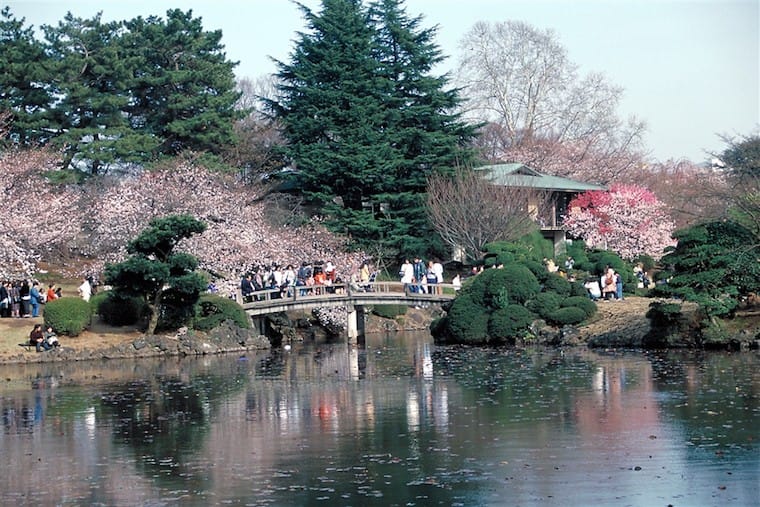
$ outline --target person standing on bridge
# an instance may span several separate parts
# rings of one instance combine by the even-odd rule
[[[424,293],[423,281],[425,280],[426,274],[426,267],[424,262],[419,257],[415,257],[413,266],[414,270],[413,272],[414,280],[416,283],[416,292],[420,293]]]
[[[252,295],[254,291],[254,287],[252,282],[252,278],[250,272],[242,278],[240,287],[243,300],[243,302],[252,302]]]
[[[400,274],[400,280],[404,285],[404,291],[407,292],[414,281],[414,267],[408,258],[404,262],[401,266],[399,274]]]

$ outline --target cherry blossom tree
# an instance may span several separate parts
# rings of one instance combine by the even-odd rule
[[[300,226],[271,224],[267,212],[271,202],[264,186],[246,185],[235,177],[211,172],[199,164],[194,154],[184,155],[153,169],[126,178],[93,177],[80,184],[56,184],[51,177],[66,173],[57,168],[61,154],[39,149],[10,150],[0,152],[0,200],[4,207],[3,227],[0,231],[0,278],[11,278],[31,275],[37,271],[39,261],[54,264],[65,274],[79,276],[87,272],[101,272],[105,264],[125,260],[127,242],[148,226],[151,219],[174,214],[188,214],[208,224],[206,232],[181,242],[178,249],[197,256],[201,267],[221,279],[234,280],[253,266],[267,264],[295,264],[305,261],[331,260],[345,278],[358,267],[365,254],[361,252],[347,252],[347,240],[329,232],[321,224],[319,218],[308,219]]]
[[[612,186],[609,191],[591,191],[581,194],[570,202],[569,211],[564,220],[564,226],[569,233],[583,239],[589,247],[607,249],[617,252],[622,258],[631,260],[643,253],[657,259],[663,255],[663,249],[676,243],[672,238],[674,223],[667,213],[665,207],[652,192],[641,186],[617,184]]]
[[[731,186],[724,171],[718,167],[705,167],[683,159],[648,164],[625,180],[651,189],[665,205],[674,221],[677,229],[684,229],[705,222],[724,219],[728,216],[727,202],[731,200]]]
[[[80,193],[77,188],[49,182],[48,176],[57,170],[58,153],[42,149],[19,149],[13,147],[0,153],[0,201],[2,205],[2,227],[0,231],[0,275],[3,279],[27,276],[37,271],[37,262],[46,257],[54,256],[59,257],[64,256],[69,245],[69,240],[77,236],[81,219],[78,207]]]
[[[331,260],[345,276],[358,266],[363,256],[362,252],[346,253],[346,240],[328,232],[316,218],[299,227],[270,225],[266,215],[267,201],[264,195],[265,187],[244,184],[232,176],[213,173],[198,165],[192,155],[185,155],[164,167],[151,171],[146,171],[137,177],[123,180],[100,192],[100,204],[93,209],[87,224],[91,239],[88,255],[95,256],[102,262],[122,260],[127,241],[146,226],[150,219],[171,214],[190,214],[208,225],[206,232],[180,242],[179,250],[194,254],[200,260],[200,267],[223,277],[235,277],[257,265],[284,264],[297,264],[303,261]]]

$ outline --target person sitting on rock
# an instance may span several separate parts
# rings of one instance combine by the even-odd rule
[[[51,326],[47,326],[46,332],[44,334],[44,340],[50,348],[60,347],[60,344],[56,334]]]
[[[44,348],[44,350],[48,350],[52,347],[45,342],[41,324],[35,324],[32,331],[30,333],[29,344],[35,346],[37,352],[42,352]]]

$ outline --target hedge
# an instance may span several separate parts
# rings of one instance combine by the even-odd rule
[[[582,309],[586,315],[586,319],[590,318],[596,313],[598,308],[596,303],[595,303],[590,299],[586,296],[572,296],[565,299],[561,302],[560,306],[564,308],[567,307],[576,307]]]
[[[569,307],[561,308],[553,312],[548,316],[548,320],[555,325],[572,325],[580,323],[586,319],[586,314],[584,310],[578,307],[573,306]]]
[[[89,303],[79,298],[65,297],[48,302],[45,306],[44,314],[45,327],[51,326],[58,335],[77,336],[91,325],[92,313],[91,307]]]

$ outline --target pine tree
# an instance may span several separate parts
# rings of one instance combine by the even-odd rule
[[[184,150],[204,151],[211,153],[220,153],[224,147],[234,143],[233,122],[244,114],[234,108],[240,95],[235,89],[234,67],[238,64],[227,60],[221,43],[222,31],[207,32],[203,30],[201,19],[192,17],[192,10],[185,12],[176,9],[167,11],[166,20],[152,16],[146,19],[139,17],[124,23],[128,31],[124,44],[130,48],[130,56],[136,60],[131,88],[134,101],[126,108],[134,128],[144,130],[162,141],[157,151],[165,155],[175,155]]]
[[[363,245],[379,245],[395,254],[429,247],[432,234],[423,209],[425,182],[431,172],[453,167],[457,160],[464,162],[468,154],[461,148],[473,132],[447,112],[457,104],[456,92],[444,92],[445,79],[430,76],[431,69],[442,57],[432,41],[434,30],[418,30],[419,19],[408,20],[398,1],[385,1],[365,10],[360,0],[323,0],[321,13],[317,14],[302,6],[309,30],[300,34],[289,64],[279,62],[280,100],[271,105],[282,123],[289,143],[286,150],[298,169],[298,184],[309,199],[329,215],[329,223],[338,231],[350,234]]]
[[[151,312],[147,332],[153,335],[158,324],[162,306],[173,307],[173,314],[183,314],[191,316],[192,310],[206,284],[202,276],[195,272],[198,262],[194,256],[173,250],[179,241],[205,231],[206,224],[189,215],[172,215],[165,217],[153,219],[148,227],[128,244],[127,251],[131,256],[122,263],[106,266],[105,275],[106,283],[112,285],[114,293],[117,297],[142,297]]]
[[[112,164],[146,160],[157,144],[156,137],[132,128],[124,112],[130,101],[132,61],[125,57],[121,38],[122,26],[120,22],[102,23],[100,13],[91,19],[76,18],[70,12],[56,27],[48,26],[43,27],[52,62],[49,80],[52,93],[59,98],[48,115],[55,132],[53,143],[64,150],[64,168],[86,166],[91,174],[97,174]]]
[[[474,127],[465,125],[455,112],[461,101],[456,90],[447,89],[448,79],[444,76],[433,76],[433,67],[445,59],[435,41],[436,28],[421,28],[422,20],[421,16],[410,18],[405,12],[402,0],[376,0],[370,10],[375,28],[375,57],[380,64],[381,74],[388,87],[386,99],[387,126],[385,130],[386,141],[393,147],[395,158],[394,165],[395,187],[390,194],[377,197],[388,204],[389,215],[402,218],[395,232],[398,249],[407,255],[419,253],[421,248],[432,246],[424,239],[436,237],[434,230],[426,216],[424,195],[428,178],[435,173],[452,175],[456,166],[466,165],[471,161],[472,153],[464,148],[474,136]]]
[[[10,139],[23,144],[44,142],[49,135],[45,128],[47,124],[45,117],[50,101],[50,97],[44,85],[48,76],[48,61],[42,43],[35,38],[32,27],[24,27],[25,19],[18,20],[12,14],[9,7],[5,7],[0,13],[0,74],[0,112],[9,111],[12,115],[10,129]]]

